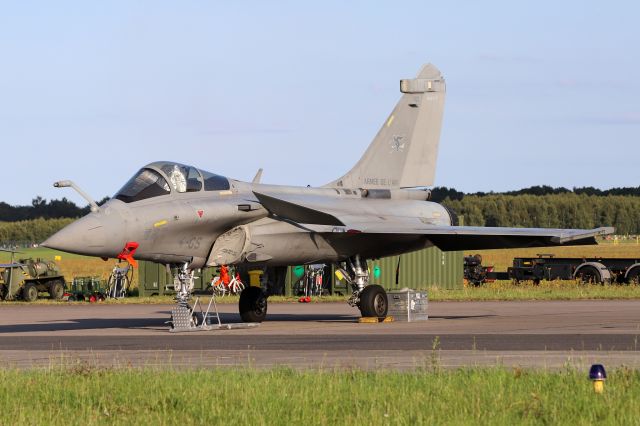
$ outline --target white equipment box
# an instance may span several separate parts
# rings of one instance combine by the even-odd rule
[[[409,322],[420,321],[426,321],[428,318],[428,299],[426,291],[419,291],[408,289],[387,292],[389,306],[388,311],[388,316],[393,316],[395,321],[405,321]]]

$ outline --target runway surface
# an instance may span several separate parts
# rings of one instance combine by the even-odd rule
[[[268,321],[253,329],[225,330],[175,334],[167,332],[171,305],[77,304],[34,305],[10,304],[0,305],[0,359],[5,367],[30,368],[85,363],[106,367],[117,366],[175,367],[240,366],[268,367],[282,365],[298,368],[375,368],[406,369],[487,365],[500,365],[545,368],[560,368],[569,365],[581,368],[597,361],[609,366],[624,365],[640,368],[640,301],[549,301],[545,302],[429,302],[429,321],[415,323],[357,324],[359,312],[345,303],[269,304]],[[219,305],[223,323],[240,322],[236,305]]]

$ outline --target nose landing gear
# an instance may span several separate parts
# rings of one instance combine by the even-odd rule
[[[185,332],[248,328],[257,327],[267,314],[267,303],[265,295],[260,288],[252,287],[246,288],[240,295],[240,313],[245,323],[222,323],[215,299],[215,293],[211,294],[211,298],[205,312],[200,302],[200,298],[196,298],[192,307],[189,302],[194,285],[194,271],[188,268],[188,263],[184,263],[180,268],[174,280],[174,287],[176,291],[176,306],[172,309],[170,322],[171,326],[171,332]],[[195,311],[199,308],[199,312]]]

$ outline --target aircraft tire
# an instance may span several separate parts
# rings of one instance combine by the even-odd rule
[[[388,300],[386,292],[380,285],[367,285],[360,294],[360,301],[358,305],[361,312],[362,317],[375,317],[382,318],[386,317],[388,309]]]
[[[33,283],[26,283],[23,288],[22,291],[22,297],[25,301],[29,302],[33,302],[37,300],[38,295],[38,291],[36,285]]]
[[[241,292],[239,302],[239,310],[241,318],[245,322],[261,322],[265,319],[267,312],[267,299],[261,288],[249,286]]]

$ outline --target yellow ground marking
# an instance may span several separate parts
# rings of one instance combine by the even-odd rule
[[[392,316],[388,316],[384,318],[372,317],[362,317],[358,319],[359,324],[360,323],[381,323],[379,322],[385,323],[389,323],[394,321],[393,317]]]

